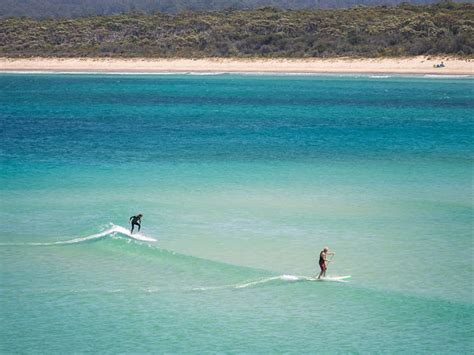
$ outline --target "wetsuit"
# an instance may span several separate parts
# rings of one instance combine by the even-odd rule
[[[141,226],[140,221],[141,223],[141,217],[139,216],[131,216],[129,220],[131,221],[131,225],[132,225],[131,229],[131,233],[133,233],[135,224],[137,227],[138,225],[138,231],[140,231]]]
[[[327,269],[326,262],[324,258],[322,256],[323,253],[321,252],[320,254],[319,265],[322,271],[325,271]]]

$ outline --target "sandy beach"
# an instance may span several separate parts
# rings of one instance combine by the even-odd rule
[[[301,73],[326,73],[405,74],[473,75],[473,61],[469,59],[461,59],[445,57],[426,57],[420,56],[407,58],[367,58],[363,59],[345,58],[319,59],[227,59],[219,58],[197,59],[163,59],[135,58],[129,59],[105,58],[0,58],[0,71],[40,71],[63,72],[142,72],[146,73],[165,72],[224,72]],[[434,66],[443,62],[445,66],[438,69]]]

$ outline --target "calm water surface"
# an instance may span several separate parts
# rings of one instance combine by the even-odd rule
[[[1,171],[0,176],[0,220],[1,306],[0,351],[7,352],[206,352],[406,352],[470,353],[473,348],[473,119],[473,80],[468,78],[286,76],[94,75],[0,74]],[[353,276],[349,282],[310,282],[301,277],[317,274],[317,254],[326,244],[336,252],[328,274]],[[144,213],[142,234],[158,242],[136,242],[113,226],[127,227],[128,216]]]

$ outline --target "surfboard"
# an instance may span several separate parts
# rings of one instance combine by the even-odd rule
[[[351,275],[346,275],[344,276],[329,276],[319,279],[317,277],[311,278],[307,278],[308,281],[323,281],[342,282],[347,282],[347,279],[351,278]]]
[[[111,229],[112,232],[116,232],[124,235],[132,239],[139,241],[155,242],[158,241],[154,238],[146,236],[138,232],[136,232],[133,234],[127,229],[123,227],[114,225]]]
[[[153,238],[145,236],[141,234],[137,233],[138,234],[133,234],[127,235],[131,238],[135,240],[141,241],[156,242],[157,240]]]

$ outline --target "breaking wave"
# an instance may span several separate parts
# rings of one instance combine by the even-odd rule
[[[310,281],[324,282],[322,281],[339,282],[348,282],[349,276],[330,276],[320,279],[314,277],[302,276],[288,275],[284,274],[284,275],[275,276],[247,282],[229,285],[193,288],[192,291],[205,291],[223,289],[242,289],[262,285],[272,283],[301,282]]]
[[[21,245],[36,246],[49,246],[60,245],[77,244],[87,242],[104,238],[111,236],[123,236],[134,240],[146,242],[156,242],[156,239],[142,234],[141,233],[131,234],[129,230],[121,226],[111,224],[111,227],[104,231],[98,233],[83,237],[79,237],[72,239],[63,241],[51,242],[37,242],[15,243],[1,243],[0,245],[7,246]]]

